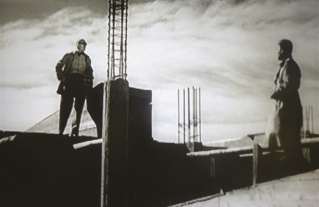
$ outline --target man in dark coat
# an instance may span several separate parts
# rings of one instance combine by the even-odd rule
[[[75,107],[76,116],[72,123],[72,129],[71,136],[78,136],[79,131],[82,112],[86,96],[89,91],[92,87],[93,83],[93,70],[91,66],[91,61],[88,55],[84,53],[87,43],[83,38],[76,42],[77,47],[77,51],[65,54],[63,58],[57,63],[56,68],[56,72],[57,78],[60,82],[57,93],[61,95],[60,109],[59,132],[62,135],[65,129],[69,117],[71,112],[74,100],[75,100],[74,109]]]
[[[300,86],[301,72],[299,67],[292,57],[293,43],[289,40],[284,39],[279,42],[280,50],[278,54],[278,60],[281,61],[279,70],[276,75],[274,92],[270,97],[276,101],[275,109],[270,119],[271,130],[268,129],[269,146],[271,147],[275,145],[280,146],[284,149],[286,160],[294,160],[302,158],[301,137],[301,130],[303,121],[302,112],[302,106],[298,91]]]

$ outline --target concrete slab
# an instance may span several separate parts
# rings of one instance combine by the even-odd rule
[[[299,207],[304,206],[311,207],[315,207],[319,206],[319,170],[309,172],[281,179],[257,185],[258,186],[238,190],[227,193],[225,195],[214,197],[210,199],[200,199],[177,205],[173,207],[183,206],[192,207],[230,207],[234,206],[239,207]]]

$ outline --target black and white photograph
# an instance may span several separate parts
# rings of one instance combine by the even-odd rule
[[[319,0],[0,0],[0,102],[0,207],[96,207],[227,207],[315,207],[319,205]]]

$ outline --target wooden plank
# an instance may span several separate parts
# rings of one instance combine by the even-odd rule
[[[319,144],[319,137],[315,137],[317,138],[313,138],[301,139],[301,142],[303,147],[308,146],[313,146],[317,144]]]
[[[102,139],[95,139],[97,140],[93,140],[80,143],[74,144],[73,147],[75,149],[77,149],[93,145],[100,144],[102,143]]]
[[[250,153],[253,151],[253,147],[243,147],[241,148],[232,148],[216,150],[205,151],[193,152],[187,153],[187,156],[192,157],[213,156],[211,157],[216,156],[224,154],[231,154],[236,153],[243,154]],[[301,140],[302,146],[305,147],[314,146],[318,144],[319,144],[319,136],[318,138],[304,139]],[[266,148],[262,148],[261,151],[263,152],[267,152],[272,151],[275,149]],[[282,148],[277,148],[274,150],[282,150]]]
[[[204,151],[194,152],[187,153],[187,156],[192,157],[197,157],[210,156],[214,156],[219,155],[226,154],[247,153],[251,153],[253,149],[252,147],[244,147],[242,148],[232,148],[217,150]]]
[[[205,152],[208,154],[207,155],[199,153],[199,152],[190,153],[186,154],[191,157],[198,156],[205,156],[222,154],[233,153],[241,153],[242,151],[242,154],[247,153],[246,150],[250,148],[248,147],[246,148],[230,148],[225,151],[227,149],[223,149],[223,151],[219,150],[203,151],[199,151],[201,152]],[[73,146],[74,149],[77,149],[89,146],[91,145],[100,144],[102,143],[102,139],[96,139],[98,140],[93,140],[75,144]],[[308,147],[313,146],[319,144],[319,138],[312,138],[310,139],[302,139],[302,141],[301,142],[303,147]],[[262,151],[264,152],[268,152],[271,150],[268,148],[262,148]],[[282,150],[282,148],[278,148],[277,150]],[[13,137],[8,137],[11,138]],[[10,140],[11,141],[14,139]]]

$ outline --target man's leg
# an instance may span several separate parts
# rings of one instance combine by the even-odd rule
[[[80,125],[81,119],[81,117],[85,100],[85,96],[77,96],[75,99],[75,106],[76,116],[72,123],[72,129],[71,136],[78,136],[79,132]]]
[[[67,122],[71,112],[73,104],[73,97],[65,95],[62,95],[61,97],[60,108],[60,112],[59,129],[59,134],[62,135],[64,131],[67,124]]]

